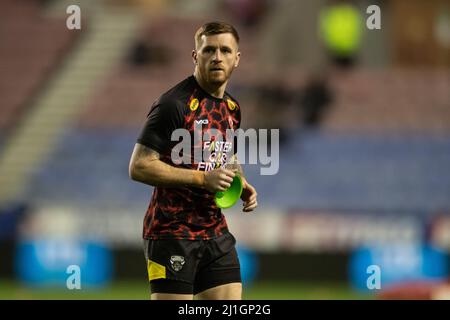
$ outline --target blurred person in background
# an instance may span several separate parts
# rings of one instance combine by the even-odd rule
[[[148,65],[167,65],[171,60],[171,53],[169,49],[163,46],[155,44],[148,43],[142,40],[138,40],[133,45],[130,52],[128,57],[128,61],[131,66],[140,67]]]
[[[318,128],[322,122],[324,114],[332,102],[332,95],[330,86],[328,84],[328,80],[325,74],[318,73],[310,75],[305,87],[299,96],[298,103],[301,110],[301,122],[303,127],[308,128]]]
[[[241,299],[242,291],[240,265],[235,247],[236,240],[228,229],[225,217],[214,201],[215,193],[228,189],[238,169],[242,178],[243,184],[242,200],[244,213],[252,211],[257,207],[257,192],[242,175],[242,169],[236,161],[233,171],[224,168],[235,156],[234,140],[219,144],[210,130],[216,128],[224,137],[227,129],[239,129],[241,119],[239,103],[225,90],[230,76],[239,63],[240,53],[238,48],[239,36],[234,27],[227,23],[213,22],[202,26],[195,34],[195,50],[191,53],[195,66],[194,73],[159,97],[151,108],[144,127],[136,143],[130,162],[130,175],[132,179],[155,187],[144,221],[144,247],[151,290],[151,299],[194,299],[237,299]],[[172,149],[177,143],[170,140],[173,131],[180,128],[186,129],[192,138],[198,129],[204,138],[201,144],[192,146],[192,153],[198,147],[204,150],[204,146],[223,155],[209,162],[196,162],[190,154],[190,164],[176,164],[171,157]]]

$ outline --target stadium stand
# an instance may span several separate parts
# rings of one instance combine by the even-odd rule
[[[450,75],[447,70],[419,70],[388,69],[375,71],[365,70],[357,70],[348,74],[334,74],[331,78],[331,85],[336,93],[337,98],[328,119],[324,124],[326,128],[340,130],[372,130],[376,132],[388,130],[393,131],[409,131],[448,132],[450,128],[450,110],[449,106],[450,96]]]
[[[412,210],[426,212],[450,206],[448,195],[450,188],[450,172],[446,165],[450,159],[450,145],[447,140],[450,130],[450,113],[446,104],[449,99],[447,87],[449,76],[444,71],[422,70],[370,70],[358,69],[349,73],[331,73],[329,81],[335,98],[321,130],[311,131],[294,128],[286,135],[291,137],[280,153],[280,173],[274,177],[259,176],[259,166],[248,166],[247,174],[259,190],[262,206],[278,203],[284,208],[302,208],[368,210]],[[134,142],[151,104],[159,95],[183,76],[191,73],[190,56],[184,51],[193,45],[191,36],[201,21],[191,18],[154,19],[143,28],[137,39],[142,43],[165,50],[169,58],[161,64],[157,62],[136,66],[126,59],[111,73],[87,103],[81,116],[65,135],[51,159],[37,175],[30,189],[30,197],[36,202],[106,205],[125,207],[132,203],[145,203],[150,195],[151,188],[143,188],[128,179],[128,161]],[[237,82],[236,89],[242,84],[248,87],[259,85],[252,62],[243,62]],[[292,89],[304,84],[305,73],[289,67],[286,71],[287,85]],[[250,118],[258,112],[257,105],[250,109]],[[256,44],[249,41],[248,50],[255,50]]]
[[[343,134],[297,131],[289,144],[280,152],[280,171],[275,177],[259,175],[259,166],[246,165],[246,175],[257,187],[262,207],[269,207],[275,203],[282,209],[296,208],[353,210],[420,211],[426,213],[450,206],[448,195],[450,188],[450,145],[448,136],[404,135]],[[103,205],[122,207],[145,202],[150,196],[150,187],[146,188],[130,181],[128,177],[128,160],[138,130],[123,130],[92,129],[69,131],[62,143],[35,180],[29,197],[34,201],[40,202]]]
[[[14,126],[28,106],[31,99],[37,94],[49,75],[63,59],[65,53],[69,50],[75,39],[77,34],[68,32],[59,26],[65,25],[65,20],[61,18],[44,17],[41,13],[38,1],[22,1],[4,0],[2,3],[0,25],[0,69],[2,76],[0,80],[0,130],[5,134]]]

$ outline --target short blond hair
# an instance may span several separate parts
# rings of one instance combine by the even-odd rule
[[[198,48],[200,41],[201,37],[204,35],[206,36],[220,34],[224,33],[228,33],[232,34],[238,44],[239,44],[239,35],[236,29],[230,24],[223,22],[219,22],[215,21],[217,22],[210,22],[206,23],[199,28],[195,34],[195,47]]]

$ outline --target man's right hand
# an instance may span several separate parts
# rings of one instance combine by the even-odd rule
[[[211,171],[205,172],[204,184],[204,188],[210,192],[215,193],[220,191],[224,191],[230,187],[234,177],[235,173],[229,170],[221,168],[219,168]]]

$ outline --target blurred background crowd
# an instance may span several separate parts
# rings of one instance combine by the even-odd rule
[[[148,298],[146,267],[141,247],[142,222],[153,188],[129,180],[128,165],[131,152],[151,104],[162,93],[192,73],[193,34],[204,22],[220,20],[232,23],[241,35],[241,64],[232,77],[228,90],[242,104],[242,128],[280,129],[280,171],[274,176],[260,176],[259,165],[245,165],[246,177],[258,189],[259,209],[251,215],[241,213],[240,206],[224,211],[238,241],[246,298],[286,299],[402,297],[402,286],[418,288],[415,296],[430,298],[445,296],[450,246],[450,4],[444,0],[278,0],[89,0],[0,0],[0,298]],[[83,290],[77,293],[66,290],[67,265],[80,265]],[[68,6],[75,4],[81,9],[81,29],[69,30],[66,25]],[[370,290],[367,285],[369,265],[381,266],[381,289]],[[371,14],[365,11],[372,4],[381,9],[381,29],[370,30],[365,23]]]

